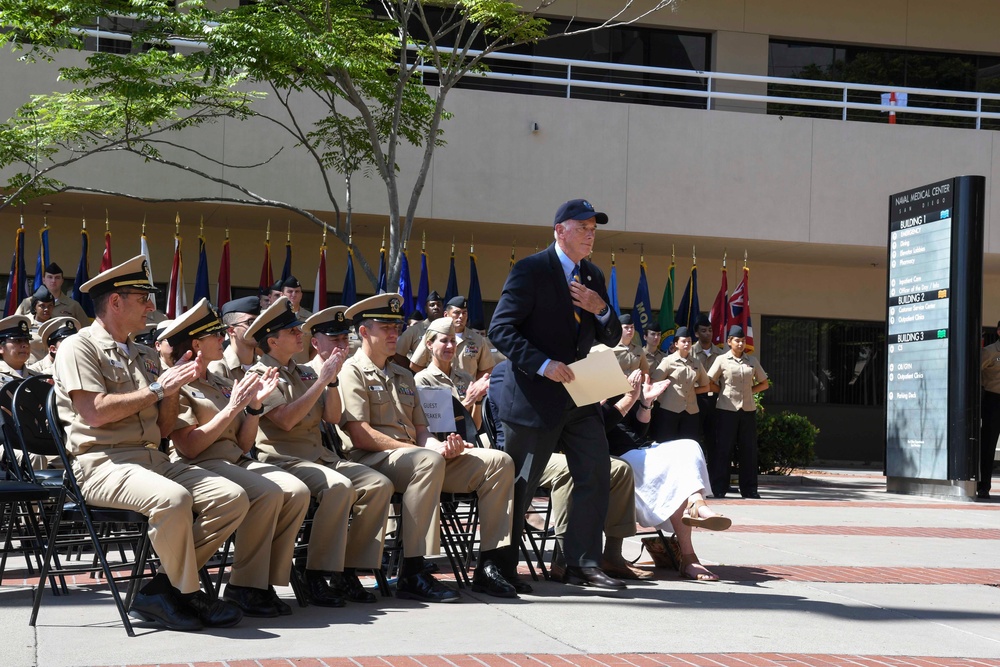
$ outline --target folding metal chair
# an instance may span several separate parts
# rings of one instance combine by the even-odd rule
[[[144,573],[150,554],[147,517],[134,511],[89,506],[84,499],[66,451],[63,428],[59,420],[55,392],[45,378],[28,378],[15,391],[13,409],[14,422],[25,448],[29,453],[47,456],[59,456],[64,468],[65,505],[53,513],[40,577],[45,580],[54,564],[61,575],[71,572],[103,573],[128,636],[135,636],[127,611],[142,577],[153,575]],[[59,549],[82,547],[92,548],[98,565],[82,563],[73,566],[57,561],[55,555]],[[107,557],[107,548],[116,546],[123,555],[128,547],[133,555],[129,575],[117,576]],[[36,590],[29,625],[35,626],[44,587],[39,585]],[[81,521],[87,530],[83,533],[63,531],[62,525]],[[127,595],[123,600],[118,587],[118,582],[128,581]],[[128,567],[128,562],[115,563],[116,568]],[[98,532],[98,524],[104,529]]]

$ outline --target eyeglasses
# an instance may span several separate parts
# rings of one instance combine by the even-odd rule
[[[234,323],[231,325],[233,328],[240,327],[248,328],[255,320],[252,318],[243,321]]]
[[[140,297],[138,301],[143,304],[149,303],[152,297],[152,294],[148,292],[122,291],[116,293],[123,296],[130,296],[134,295]]]

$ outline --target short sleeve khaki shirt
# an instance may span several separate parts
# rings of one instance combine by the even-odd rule
[[[433,364],[425,369],[417,373],[414,378],[418,387],[424,387],[447,388],[451,389],[453,397],[459,400],[464,399],[469,386],[474,380],[469,374],[454,366],[450,376]]]
[[[766,374],[756,359],[745,352],[739,359],[729,351],[716,358],[708,374],[721,387],[721,391],[716,405],[717,409],[732,411],[756,411],[752,387],[756,384],[766,380]]]
[[[457,343],[453,364],[475,378],[481,373],[491,370],[495,364],[491,350],[491,344],[487,339],[473,330],[468,328],[461,334],[461,340]],[[429,366],[431,361],[430,351],[422,340],[410,357],[411,361],[417,365],[425,368]]]
[[[341,426],[351,422],[366,422],[374,429],[385,435],[401,442],[416,443],[417,426],[427,426],[427,421],[416,393],[416,384],[412,374],[395,363],[389,362],[384,369],[376,367],[363,350],[359,349],[344,365],[339,375],[343,412]],[[349,450],[352,445],[345,439],[345,449]]]
[[[233,384],[230,380],[215,375],[209,372],[205,378],[197,380],[181,388],[179,400],[179,413],[176,419],[174,430],[179,430],[192,426],[205,425],[228,405],[232,392]],[[172,460],[179,460],[195,464],[208,460],[223,460],[236,463],[243,454],[237,440],[239,430],[246,416],[240,412],[223,430],[216,441],[210,445],[197,456],[189,459],[183,456],[171,444],[170,455]]]
[[[651,373],[651,380],[655,382],[665,379],[670,379],[670,384],[657,401],[660,407],[674,413],[687,412],[694,415],[699,412],[695,388],[709,386],[710,380],[701,363],[690,353],[686,359],[676,352],[665,357]]]
[[[155,351],[129,340],[126,353],[100,324],[95,322],[62,342],[56,358],[54,372],[56,397],[59,415],[66,428],[67,451],[74,456],[90,451],[124,447],[157,447],[161,437],[157,421],[159,411],[156,402],[120,421],[98,426],[87,425],[73,406],[69,393],[79,390],[101,394],[124,394],[148,387],[160,374],[160,361]]]

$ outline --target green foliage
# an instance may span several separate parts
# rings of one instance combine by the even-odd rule
[[[757,415],[758,469],[760,474],[770,474],[787,475],[794,468],[810,464],[815,458],[814,448],[819,429],[810,422],[805,416],[785,411],[775,416],[758,406]]]

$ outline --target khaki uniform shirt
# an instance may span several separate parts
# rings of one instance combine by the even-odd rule
[[[72,404],[70,392],[78,390],[108,394],[124,394],[148,387],[160,374],[160,363],[155,350],[129,340],[126,353],[122,351],[118,344],[100,324],[94,323],[62,342],[54,370],[56,397],[59,415],[66,427],[67,450],[72,455],[123,447],[158,447],[161,435],[157,424],[158,410],[157,403],[153,403],[140,411],[119,421],[98,426],[90,426],[84,423]]]
[[[691,354],[685,359],[678,351],[665,357],[651,373],[651,380],[655,382],[668,378],[671,383],[656,401],[661,408],[675,413],[686,412],[692,414],[699,413],[695,389],[709,385],[710,379],[699,360]]]
[[[21,372],[16,371],[0,358],[0,386],[13,379],[22,379],[43,374],[32,369],[26,365]]]
[[[234,383],[242,379],[245,375],[248,369],[244,369],[242,364],[237,355],[233,344],[231,344],[224,350],[222,359],[211,362],[208,367],[208,370],[215,375],[229,379]]]
[[[645,352],[645,348],[643,348],[643,353],[645,357],[647,365],[651,373],[667,355],[666,353],[658,348],[654,353]]]
[[[39,361],[48,355],[48,347],[44,345],[39,333],[41,324],[35,321],[34,316],[28,315],[31,321],[30,336],[29,345],[30,343],[30,356],[28,362],[29,365]]]
[[[287,432],[272,422],[267,415],[274,408],[293,402],[304,394],[318,379],[316,372],[308,366],[291,361],[286,367],[268,354],[263,354],[250,372],[262,372],[268,367],[279,368],[279,385],[266,400],[263,406],[265,413],[260,419],[256,443],[260,460],[266,462],[278,460],[299,459],[314,462],[332,462],[340,460],[338,456],[323,446],[320,428],[323,412],[324,395],[312,406],[306,416]]]
[[[766,380],[766,374],[756,359],[745,352],[740,358],[736,358],[730,350],[717,357],[708,373],[709,377],[721,386],[721,391],[716,405],[717,409],[732,411],[756,411],[752,387],[756,384]]]
[[[54,370],[54,360],[52,356],[47,354],[36,362],[28,365],[29,369],[40,375],[51,375]]]
[[[339,375],[343,412],[341,427],[350,422],[366,422],[374,429],[387,436],[399,441],[416,444],[417,426],[427,426],[427,421],[416,393],[416,384],[413,376],[409,371],[390,361],[384,369],[376,367],[361,348],[345,363]],[[349,451],[353,445],[345,437],[345,451]]]
[[[401,333],[397,341],[396,354],[410,358],[412,353],[416,350],[428,328],[430,324],[430,320],[426,319],[410,327]]]
[[[179,400],[180,408],[175,424],[174,430],[180,430],[190,426],[197,426],[206,424],[228,405],[234,384],[228,379],[208,373],[205,379],[199,379],[181,388]],[[222,460],[234,463],[244,454],[238,443],[238,432],[245,418],[241,411],[224,429],[215,442],[210,445],[197,456],[189,459],[183,456],[171,444],[170,451],[171,460],[195,464],[208,460]]]
[[[453,365],[451,375],[447,375],[440,369],[432,365],[416,374],[414,378],[418,387],[428,387],[447,388],[451,389],[453,397],[459,400],[463,400],[470,384],[475,380],[472,376]]]
[[[67,316],[76,318],[84,326],[92,320],[86,313],[81,305],[70,297],[65,294],[56,298],[53,308],[52,318]],[[31,310],[31,296],[24,299],[19,306],[16,314],[26,315],[34,320],[34,314]]]
[[[475,378],[481,373],[491,370],[495,365],[491,350],[492,344],[484,337],[471,329],[467,328],[461,335],[461,341],[457,342],[453,366],[458,366],[462,370]],[[430,351],[422,341],[410,357],[412,363],[425,368],[429,366],[431,361]]]
[[[984,347],[981,351],[981,383],[983,390],[1000,394],[1000,340],[990,345]]]

